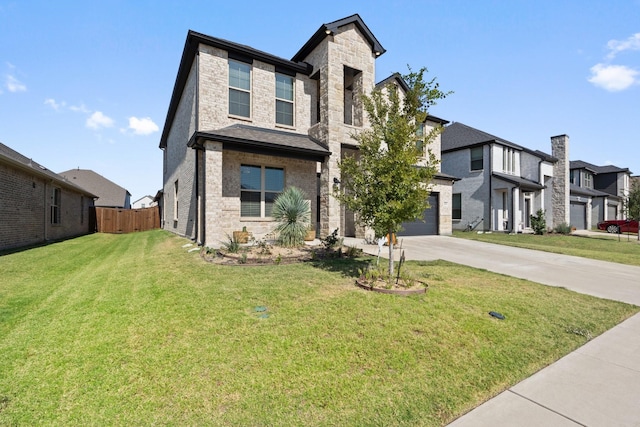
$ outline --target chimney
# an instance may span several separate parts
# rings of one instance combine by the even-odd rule
[[[553,228],[563,223],[570,225],[570,172],[569,149],[569,136],[565,134],[557,136],[551,137],[552,156],[558,159],[553,168],[554,178],[553,177],[552,196],[553,222]]]

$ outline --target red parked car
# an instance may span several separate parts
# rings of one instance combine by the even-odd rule
[[[638,220],[610,220],[608,221],[602,221],[597,224],[598,229],[605,230],[609,233],[622,233],[627,232],[638,233]]]

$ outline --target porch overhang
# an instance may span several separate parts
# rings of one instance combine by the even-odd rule
[[[188,143],[189,147],[196,149],[204,149],[205,141],[218,141],[223,143],[223,149],[259,154],[322,162],[332,154],[323,144],[307,135],[271,129],[260,128],[246,125],[238,124],[216,130],[195,132]]]
[[[504,173],[493,172],[492,176],[506,182],[513,184],[523,190],[528,191],[536,191],[541,190],[545,188],[545,186],[534,181],[529,180],[518,176],[503,174]]]

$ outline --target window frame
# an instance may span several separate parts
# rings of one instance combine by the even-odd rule
[[[295,127],[295,84],[296,82],[295,77],[285,74],[279,73],[275,73],[275,119],[276,125],[291,127]],[[278,77],[282,78],[289,79],[291,83],[291,99],[282,98],[278,96]],[[282,104],[290,104],[291,108],[291,123],[283,123],[278,121],[279,117],[279,112],[278,107],[279,103]],[[285,112],[280,114],[286,114]]]
[[[174,184],[174,188],[173,209],[173,218],[174,222],[178,222],[179,210],[179,198],[178,200],[179,192],[179,180],[175,180]]]
[[[508,147],[503,147],[503,157],[502,168],[504,173],[508,174],[512,174],[512,175],[516,173],[516,158],[515,149]]]
[[[470,148],[470,170],[473,171],[480,171],[484,169],[484,149],[483,145],[478,147],[474,147]],[[474,152],[478,152],[479,150],[480,154],[480,158],[475,158],[474,160]],[[480,162],[480,167],[476,167],[478,162]],[[474,163],[476,163],[475,167]]]
[[[584,174],[584,188],[594,189],[593,188],[593,174],[585,171]]]
[[[60,187],[52,187],[51,205],[51,209],[50,211],[51,215],[50,222],[53,225],[61,225],[61,202],[62,196]]]
[[[232,59],[228,59],[228,112],[229,116],[237,118],[248,119],[252,119],[252,64]],[[248,69],[248,89],[238,86],[233,85],[231,79],[232,79],[231,72],[233,63]],[[232,92],[243,93],[248,95],[248,115],[240,114],[240,112],[232,112],[232,103],[239,106],[242,104],[232,101]]]
[[[271,212],[273,202],[277,196],[283,192],[285,187],[285,182],[286,172],[284,167],[273,166],[269,165],[261,165],[242,163],[240,166],[240,218],[245,219],[272,219]],[[243,193],[250,194],[259,194],[260,212],[259,216],[251,215],[243,215]],[[243,184],[243,168],[260,168],[260,189],[254,189],[242,188]],[[281,171],[280,189],[276,191],[268,188],[267,177],[267,170]]]
[[[462,218],[462,200],[461,193],[453,193],[452,196],[452,220],[461,220]],[[456,200],[457,198],[457,203],[460,207],[456,208]],[[456,211],[458,211],[458,216],[456,216]]]

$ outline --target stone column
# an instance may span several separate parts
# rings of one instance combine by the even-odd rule
[[[551,208],[553,211],[553,228],[563,223],[570,224],[570,180],[569,141],[569,135],[562,135],[551,137],[552,156],[558,159],[553,168],[554,176],[552,189]]]
[[[218,247],[221,241],[225,241],[225,235],[222,220],[222,212],[223,162],[222,142],[207,141],[205,144],[204,167],[205,191],[204,211],[205,231],[204,245],[214,247]]]

